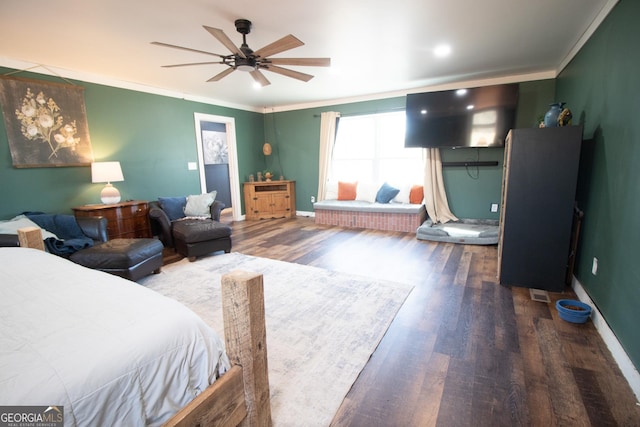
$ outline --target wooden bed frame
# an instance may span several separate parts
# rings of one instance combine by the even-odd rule
[[[232,365],[231,369],[218,379],[191,402],[172,417],[165,425],[178,427],[233,426],[272,427],[268,374],[263,281],[262,274],[240,271],[234,271],[222,276],[222,302],[226,351]],[[40,228],[30,227],[18,230],[20,246],[44,249]]]

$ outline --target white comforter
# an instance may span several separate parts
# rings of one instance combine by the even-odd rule
[[[221,340],[201,319],[181,304],[127,280],[79,266],[59,257],[37,250],[22,248],[0,248],[0,405],[64,405],[65,426],[159,425],[211,383],[229,367]]]

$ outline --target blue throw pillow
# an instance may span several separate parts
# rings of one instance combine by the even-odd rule
[[[167,214],[170,220],[173,221],[185,217],[184,209],[186,205],[186,197],[159,197],[158,201],[161,207]]]
[[[380,188],[377,193],[375,201],[379,203],[388,203],[399,193],[399,189],[391,186],[385,182]]]

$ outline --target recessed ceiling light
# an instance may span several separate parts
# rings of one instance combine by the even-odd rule
[[[262,87],[260,83],[254,81],[252,85],[255,90],[259,90],[263,88]]]
[[[419,112],[423,115],[426,115],[427,114],[427,110],[426,109],[423,109]]]
[[[472,105],[467,105],[466,109],[469,110],[470,110],[474,109],[474,105],[470,104]]]
[[[467,94],[467,89],[459,89],[456,91],[456,95],[459,96],[463,96]]]
[[[442,44],[435,47],[434,51],[434,55],[439,58],[443,58],[449,56],[451,52],[451,48],[450,46],[445,44]]]

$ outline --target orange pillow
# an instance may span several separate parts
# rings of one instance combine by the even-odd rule
[[[419,185],[415,185],[411,187],[409,198],[411,204],[422,204],[423,198],[424,200],[424,193],[423,186]]]
[[[344,182],[338,181],[338,200],[355,200],[357,193],[357,182],[350,183],[348,182]]]

